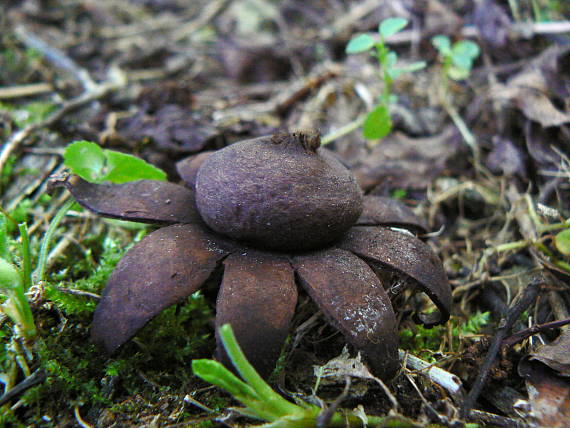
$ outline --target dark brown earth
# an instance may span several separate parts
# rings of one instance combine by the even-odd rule
[[[470,2],[433,0],[417,1],[297,1],[229,0],[184,2],[179,0],[82,1],[26,0],[6,2],[0,18],[0,204],[11,225],[6,239],[11,253],[18,254],[16,223],[26,221],[30,230],[34,268],[43,236],[68,194],[56,190],[51,200],[45,195],[49,176],[63,173],[62,152],[71,141],[90,140],[106,148],[136,155],[167,171],[170,182],[193,182],[206,153],[240,141],[283,132],[317,129],[338,161],[351,169],[366,196],[397,198],[424,220],[410,223],[442,262],[454,292],[451,321],[429,330],[414,323],[414,316],[438,317],[437,309],[396,272],[380,274],[396,312],[401,350],[410,354],[397,376],[386,385],[398,404],[396,408],[376,381],[356,376],[356,351],[349,347],[350,360],[340,356],[347,341],[304,292],[300,293],[289,336],[270,384],[286,397],[352,410],[361,405],[366,416],[381,416],[393,411],[421,425],[459,426],[466,422],[504,426],[563,426],[570,417],[570,332],[570,256],[563,245],[570,215],[570,11],[565,1],[512,2],[493,0]],[[89,340],[94,309],[109,275],[127,247],[140,239],[139,228],[109,223],[77,207],[71,210],[54,233],[45,281],[35,283],[28,297],[39,334],[35,343],[22,343],[7,316],[0,315],[0,372],[16,386],[0,399],[0,426],[247,426],[259,423],[230,411],[238,402],[191,374],[191,359],[211,357],[215,353],[214,306],[223,268],[213,271],[202,292],[165,310],[111,358]],[[387,41],[402,65],[426,60],[426,69],[398,76],[393,83],[392,132],[376,145],[364,140],[360,126],[339,132],[368,113],[384,88],[376,62],[366,54],[347,55],[344,49],[353,35],[376,32],[380,21],[393,16],[407,17],[411,24]],[[477,42],[481,52],[466,80],[445,80],[441,60],[430,39],[436,35]],[[323,376],[315,392],[316,371],[329,373],[335,364],[351,368],[349,389],[344,375]],[[429,377],[411,357],[418,357],[443,369]],[[113,205],[99,207],[106,216],[124,218]],[[157,210],[151,205],[133,207],[143,215]],[[375,217],[360,218],[361,225],[375,224]],[[161,268],[148,263],[148,276]],[[341,286],[331,278],[329,293]],[[412,215],[408,210],[397,213],[400,219]],[[413,263],[432,263],[428,256]],[[153,191],[144,185],[135,192]],[[381,252],[385,238],[376,241]],[[451,375],[452,387],[442,380]]]

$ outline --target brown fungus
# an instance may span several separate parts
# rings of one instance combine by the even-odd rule
[[[354,224],[362,212],[362,192],[351,172],[336,159],[325,152],[319,153],[320,139],[319,134],[298,132],[290,134],[279,134],[238,143],[210,155],[199,168],[196,179],[196,201],[201,217],[213,230],[235,239],[251,243],[255,246],[281,251],[298,251],[322,247],[336,240]]]
[[[81,205],[99,215],[133,221],[167,225],[150,234],[128,251],[110,277],[94,316],[92,338],[110,353],[115,351],[164,308],[182,300],[199,289],[218,268],[224,269],[217,301],[216,327],[229,322],[246,355],[263,376],[267,376],[275,365],[297,303],[297,286],[304,288],[329,321],[354,347],[363,352],[373,372],[384,379],[392,378],[398,367],[397,320],[386,289],[392,286],[389,278],[403,278],[402,283],[424,292],[439,310],[428,315],[418,314],[415,319],[427,326],[444,323],[449,318],[451,291],[441,262],[429,247],[410,232],[426,232],[426,226],[413,212],[397,201],[371,196],[363,196],[352,175],[332,154],[321,148],[318,133],[291,133],[245,141],[212,153],[179,163],[177,167],[186,186],[150,180],[114,185],[88,183],[75,176],[52,180],[52,185],[66,187]],[[217,358],[229,366],[228,358],[218,341]]]

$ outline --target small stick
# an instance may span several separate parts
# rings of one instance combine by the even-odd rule
[[[502,416],[478,410],[471,410],[466,420],[473,422],[494,425],[494,426],[512,428],[528,428],[532,426],[523,421],[512,418]]]
[[[0,397],[0,406],[1,406],[15,398],[26,391],[30,388],[38,384],[43,382],[46,378],[45,372],[41,369],[37,369],[33,373]]]
[[[409,354],[402,350],[399,350],[399,357],[401,362],[405,364],[407,368],[425,376],[433,382],[445,389],[456,402],[460,401],[463,397],[463,390],[462,383],[459,377],[419,358]]]
[[[10,99],[22,97],[26,97],[34,95],[38,95],[51,92],[54,88],[51,84],[47,83],[33,83],[35,84],[30,84],[14,86],[0,87],[0,99]]]
[[[92,90],[97,86],[96,82],[92,79],[87,70],[77,65],[72,59],[59,49],[50,45],[27,29],[24,25],[19,25],[14,29],[14,33],[23,44],[42,53],[46,58],[49,61],[57,67],[64,69],[70,73],[75,79],[79,81],[86,91]]]
[[[509,308],[505,317],[501,319],[496,333],[489,348],[487,355],[479,373],[469,393],[462,406],[460,415],[464,418],[468,416],[483,388],[492,366],[501,347],[502,342],[522,312],[529,307],[536,298],[539,292],[544,285],[544,279],[539,276],[534,279],[513,301]]]
[[[552,34],[561,34],[570,32],[570,21],[559,21],[555,22],[531,23],[519,23],[511,25],[511,35],[515,38],[529,38],[535,35]],[[405,30],[386,38],[385,43],[393,45],[396,44],[405,44],[421,40],[424,36],[416,30]],[[479,34],[477,27],[469,25],[461,28],[457,33],[464,38],[476,38]],[[378,33],[367,33],[376,39],[378,38]],[[327,36],[333,36],[326,33],[323,34]]]
[[[4,145],[0,154],[0,172],[2,170],[12,152],[32,134],[40,129],[51,126],[63,118],[66,114],[79,108],[95,100],[102,98],[112,91],[126,85],[125,79],[121,78],[112,77],[108,82],[98,85],[75,98],[69,100],[63,103],[59,109],[54,112],[45,119],[39,122],[31,124],[13,134]]]
[[[502,340],[501,346],[512,346],[535,334],[543,332],[549,330],[559,328],[566,325],[570,324],[570,318],[566,318],[566,319],[554,321],[546,323],[533,326],[523,330],[517,332],[506,338]]]
[[[322,410],[317,417],[316,422],[317,428],[322,428],[327,427],[331,419],[341,403],[348,396],[350,389],[351,384],[351,380],[350,376],[345,376],[345,386],[342,392],[334,401],[329,407]]]
[[[57,291],[67,294],[83,297],[98,301],[101,299],[101,296],[97,294],[83,290],[66,288],[64,287],[56,287]]]

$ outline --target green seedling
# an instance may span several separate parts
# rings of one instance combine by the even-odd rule
[[[556,247],[560,253],[566,256],[570,256],[570,229],[565,229],[555,235],[555,240],[554,240]]]
[[[99,183],[107,182],[116,183],[123,183],[143,179],[151,179],[165,181],[167,177],[165,172],[137,157],[111,150],[101,148],[98,144],[87,141],[76,141],[67,146],[64,152],[64,165],[73,173],[90,182]],[[54,234],[59,224],[68,211],[75,205],[75,201],[69,200],[60,208],[52,220],[42,242],[38,264],[36,271],[38,280],[44,281],[49,245]]]
[[[424,68],[427,64],[422,61],[409,64],[405,66],[397,65],[398,57],[397,53],[389,49],[386,43],[386,39],[401,31],[408,24],[408,20],[401,18],[389,18],[382,21],[379,25],[377,39],[369,34],[362,34],[351,39],[346,48],[346,54],[355,54],[367,52],[377,59],[380,69],[379,76],[384,85],[382,93],[378,100],[377,105],[365,116],[363,124],[363,136],[369,140],[378,140],[388,135],[392,129],[392,121],[390,113],[390,104],[394,102],[396,98],[392,93],[393,81],[403,73],[413,72]]]
[[[165,172],[137,157],[111,150],[101,148],[98,144],[87,141],[77,141],[72,143],[65,149],[64,156],[64,164],[68,168],[75,174],[90,182],[99,183],[105,182],[120,183],[143,179],[149,179],[165,181],[167,177]]]
[[[17,266],[11,259],[8,248],[7,231],[7,220],[4,216],[0,216],[0,292],[7,298],[0,307],[0,311],[6,314],[14,323],[17,337],[21,337],[30,343],[35,337],[37,332],[32,313],[26,293],[32,284],[30,245],[27,227],[24,223],[19,225],[20,237],[21,266]]]
[[[443,71],[446,76],[454,80],[463,80],[469,77],[472,69],[474,60],[479,56],[480,52],[479,46],[475,42],[468,40],[461,40],[456,42],[452,45],[449,37],[442,35],[437,35],[432,38],[432,43],[439,53],[443,64]]]
[[[452,45],[449,37],[442,35],[437,35],[432,38],[432,43],[439,52],[442,62],[441,83],[442,81],[440,96],[442,104],[461,134],[463,139],[473,152],[474,164],[478,168],[480,164],[480,150],[478,146],[477,140],[470,130],[449,98],[449,79],[458,80],[466,79],[470,75],[473,65],[473,61],[479,56],[480,50],[478,45],[474,42],[467,40],[462,40],[457,42]]]
[[[318,426],[339,427],[349,426],[354,427],[374,426],[379,427],[416,427],[414,423],[404,418],[397,416],[379,417],[363,415],[363,413],[335,411],[327,422],[322,420],[324,413],[320,407],[306,402],[292,403],[273,390],[261,377],[247,360],[237,341],[230,325],[226,324],[219,328],[219,332],[224,347],[241,378],[241,379],[217,361],[206,359],[192,360],[192,367],[194,374],[206,381],[227,391],[246,407],[235,409],[240,413],[251,418],[270,422],[261,426],[268,428],[314,428]]]

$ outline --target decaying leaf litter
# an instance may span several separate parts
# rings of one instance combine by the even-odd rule
[[[66,196],[57,192],[50,200],[44,195],[49,175],[62,173],[61,153],[72,140],[90,140],[110,149],[135,154],[164,169],[177,182],[176,161],[242,140],[289,130],[315,128],[334,141],[328,145],[353,172],[368,196],[397,197],[428,222],[428,243],[443,261],[454,295],[451,323],[428,331],[414,325],[409,309],[428,309],[427,302],[404,291],[398,275],[386,279],[398,320],[404,369],[386,385],[390,396],[376,381],[367,379],[350,358],[334,377],[324,364],[341,354],[345,341],[303,293],[299,297],[291,331],[272,384],[285,395],[346,409],[362,406],[362,415],[385,415],[390,409],[419,423],[451,424],[460,420],[505,425],[563,425],[568,415],[567,346],[564,322],[568,317],[568,257],[561,232],[568,227],[569,64],[567,11],[563,2],[534,5],[481,1],[469,6],[436,2],[316,2],[267,2],[246,0],[187,4],[178,1],[78,3],[23,2],[11,4],[2,17],[0,92],[3,143],[0,155],[2,204],[7,219],[6,247],[15,250],[18,222],[28,221],[33,257]],[[109,275],[127,247],[146,232],[103,222],[74,207],[55,230],[44,281],[36,280],[28,295],[39,337],[33,344],[14,339],[11,319],[3,317],[2,370],[14,386],[2,399],[4,421],[48,426],[201,423],[210,427],[221,414],[232,427],[253,423],[226,410],[235,404],[223,391],[209,387],[191,374],[190,359],[211,357],[214,349],[213,315],[217,278],[199,294],[161,314],[116,356],[107,359],[95,345],[87,345],[93,309]],[[386,41],[403,65],[426,60],[425,69],[397,76],[393,83],[392,132],[379,143],[365,141],[359,126],[342,131],[372,109],[383,88],[376,63],[365,54],[345,55],[346,43],[358,33],[375,34],[379,22],[390,17],[405,17],[412,23]],[[434,35],[448,36],[452,43],[467,39],[477,42],[481,51],[467,79],[457,81],[444,76],[444,61],[430,40]],[[422,370],[418,357],[443,369]],[[214,410],[212,414],[190,403],[200,403]]]

